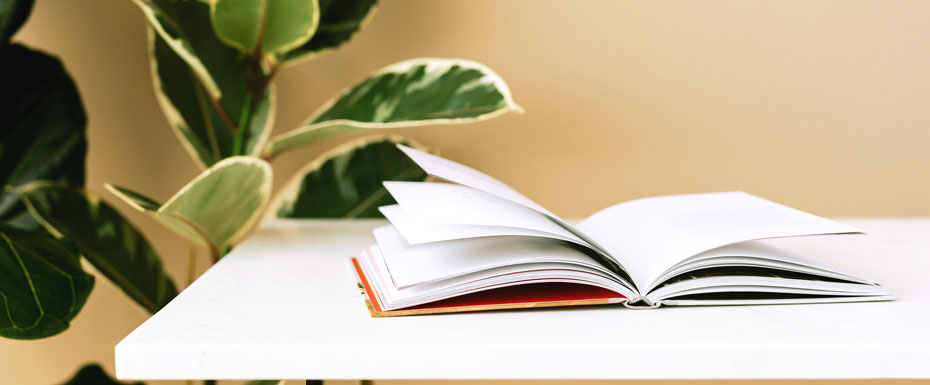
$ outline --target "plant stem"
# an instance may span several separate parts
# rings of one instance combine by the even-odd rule
[[[234,121],[233,121],[223,105],[222,106],[221,100],[213,97],[210,98],[210,99],[215,109],[221,118],[233,135],[237,134],[237,127]]]
[[[260,86],[257,92],[257,95],[263,95],[264,93],[271,83],[277,72],[279,68],[279,64],[273,64],[269,73],[266,77],[263,82]]]
[[[251,56],[249,70],[246,77],[245,92],[239,119],[238,132],[234,132],[233,155],[243,155],[243,141],[247,126],[251,119],[252,100],[261,100],[263,86],[259,82],[259,77],[262,72],[261,64],[263,55],[262,51],[264,32],[266,25],[266,15],[267,1],[262,1],[259,29],[258,33],[256,46]]]
[[[242,155],[243,139],[246,130],[246,126],[250,120],[250,116],[252,100],[252,96],[250,93],[246,93],[244,97],[243,104],[239,120],[238,132],[235,133],[234,140],[233,155]]]

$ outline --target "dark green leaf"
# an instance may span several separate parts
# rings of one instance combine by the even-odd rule
[[[12,37],[28,18],[33,5],[33,0],[0,0],[0,50],[4,47]]]
[[[61,180],[80,187],[84,185],[86,144],[85,132],[86,120],[82,104],[74,84],[59,61],[53,57],[17,44],[13,44],[0,51],[0,129],[0,221],[20,228],[35,228],[35,224],[15,195],[3,190],[3,186],[16,186],[35,180]]]
[[[88,364],[80,369],[69,381],[62,385],[143,385],[142,382],[127,383],[119,382],[110,377],[98,364]]]
[[[422,149],[420,145],[404,138],[377,136],[358,140],[339,147],[312,162],[284,187],[269,211],[280,218],[362,218],[381,217],[377,207],[393,204],[393,200],[382,185],[382,181],[424,181],[427,176],[412,160],[396,147],[396,142]]]
[[[233,134],[229,124],[214,106],[213,98],[218,97],[232,124],[236,126],[246,104],[249,84],[250,58],[241,52],[223,43],[216,37],[210,24],[210,7],[205,2],[195,1],[162,0],[157,2],[166,22],[177,27],[177,38],[183,40],[186,49],[181,51],[186,56],[181,56],[161,33],[150,33],[150,51],[152,70],[156,85],[156,94],[172,128],[192,157],[204,167],[208,167],[221,159],[235,155]],[[249,118],[243,134],[243,149],[240,154],[256,155],[262,150],[273,121],[275,104],[273,84],[265,89],[262,97],[249,103]],[[191,56],[208,73],[216,88],[214,93],[191,66]],[[259,70],[252,81],[254,87],[267,81],[267,76]]]
[[[10,228],[0,227],[0,336],[16,339],[36,339],[55,335],[67,329],[70,321],[76,316],[86,301],[94,285],[94,277],[81,270],[79,257],[50,236],[37,232],[27,232]]]
[[[289,51],[285,54],[283,62],[292,63],[311,58],[332,50],[349,41],[368,21],[374,13],[378,0],[319,0],[320,20],[316,32],[310,40],[299,47]]]
[[[163,268],[161,260],[141,232],[109,205],[96,196],[61,183],[51,182],[34,182],[16,189],[34,216],[40,220],[49,232],[66,241],[74,243],[83,256],[112,282],[137,303],[151,313],[155,313],[177,295],[177,289]]]
[[[501,78],[487,67],[478,63],[457,59],[425,59],[407,60],[379,70],[361,82],[347,89],[332,99],[319,110],[301,127],[273,138],[266,151],[273,154],[304,144],[361,130],[437,124],[453,124],[480,121],[511,111],[523,111],[513,100],[507,86]]]

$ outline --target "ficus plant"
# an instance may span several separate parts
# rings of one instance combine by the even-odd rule
[[[272,198],[272,159],[304,145],[362,131],[401,127],[473,122],[520,110],[502,79],[482,64],[460,59],[423,58],[407,60],[377,70],[331,98],[299,126],[271,138],[277,103],[274,80],[281,70],[332,51],[348,42],[371,19],[377,5],[375,0],[133,0],[145,16],[148,32],[148,50],[155,93],[170,128],[202,172],[163,203],[127,188],[109,184],[104,187],[130,207],[140,211],[196,245],[204,247],[214,263],[233,248],[261,218],[359,218],[380,216],[376,207],[392,203],[381,182],[385,180],[421,181],[427,176],[396,148],[397,143],[424,148],[413,140],[393,135],[377,134],[342,143],[306,165]],[[18,339],[44,338],[66,330],[93,288],[94,276],[85,271],[81,261],[86,261],[150,314],[158,311],[177,295],[177,287],[166,273],[160,257],[142,233],[106,202],[84,187],[85,130],[86,120],[75,86],[57,59],[8,41],[28,15],[33,0],[0,0],[0,77],[4,78],[0,108],[0,183],[4,184],[0,204],[0,336]],[[88,383],[81,378],[107,379],[99,367],[87,366],[70,383]]]

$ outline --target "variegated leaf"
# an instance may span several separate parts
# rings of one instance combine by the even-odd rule
[[[197,80],[184,62],[161,36],[150,32],[149,39],[152,76],[157,98],[173,131],[189,153],[201,166],[208,167],[226,157],[235,156],[234,135],[211,101],[211,96]],[[248,57],[210,37],[205,37],[198,46],[205,47],[200,51],[213,53],[204,57],[204,61],[212,68],[217,68],[217,78],[224,91],[221,103],[229,114],[239,117],[245,102],[244,84],[249,68]],[[261,99],[251,102],[251,115],[243,133],[243,154],[258,155],[271,132],[275,110],[275,89],[272,83],[265,91]],[[206,6],[201,4],[199,12],[191,12],[205,17]],[[208,29],[200,33],[213,33]]]
[[[217,36],[227,44],[248,54],[260,49],[260,53],[282,53],[302,45],[312,37],[317,28],[320,15],[317,0],[211,0],[211,21]]]
[[[180,235],[200,245],[208,247],[216,257],[248,230],[259,216],[269,199],[272,180],[272,170],[268,163],[256,157],[231,157],[217,163],[190,182],[165,203],[161,204],[143,195],[127,189],[107,184],[106,188],[132,207],[149,214],[158,221]]]
[[[266,152],[273,154],[304,144],[360,130],[422,125],[463,123],[483,120],[511,111],[523,111],[514,102],[507,86],[501,78],[487,67],[478,63],[457,59],[413,59],[389,66],[376,72],[360,83],[345,90],[322,107],[301,127],[273,138]]]
[[[206,8],[207,16],[209,15],[208,5],[199,1],[163,0],[133,0],[142,11],[151,26],[165,42],[183,61],[187,63],[193,73],[200,81],[207,91],[213,98],[218,99],[222,96],[222,91],[210,72],[201,60],[190,39],[191,35],[184,27],[196,26],[201,23],[187,21],[190,11],[197,8]]]
[[[360,30],[365,26],[374,14],[377,7],[377,0],[319,0],[320,20],[316,32],[310,40],[300,46],[285,53],[282,61],[285,65],[298,63],[329,52],[346,43]]]
[[[411,140],[396,136],[376,136],[363,138],[344,144],[324,154],[303,168],[282,190],[275,199],[266,218],[358,218],[381,217],[377,207],[395,203],[381,183],[386,180],[423,181],[428,175],[396,147],[397,142],[423,150],[421,145]]]

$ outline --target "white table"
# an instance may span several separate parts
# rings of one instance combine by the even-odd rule
[[[116,346],[116,375],[122,379],[610,379],[930,378],[930,219],[873,219],[845,221],[871,232],[866,236],[813,237],[783,241],[788,245],[835,266],[879,282],[901,298],[896,302],[812,305],[682,308],[639,310],[611,307],[495,312],[371,319],[346,265],[346,259],[372,241],[369,231],[383,221],[284,221],[272,223],[235,250]]]

